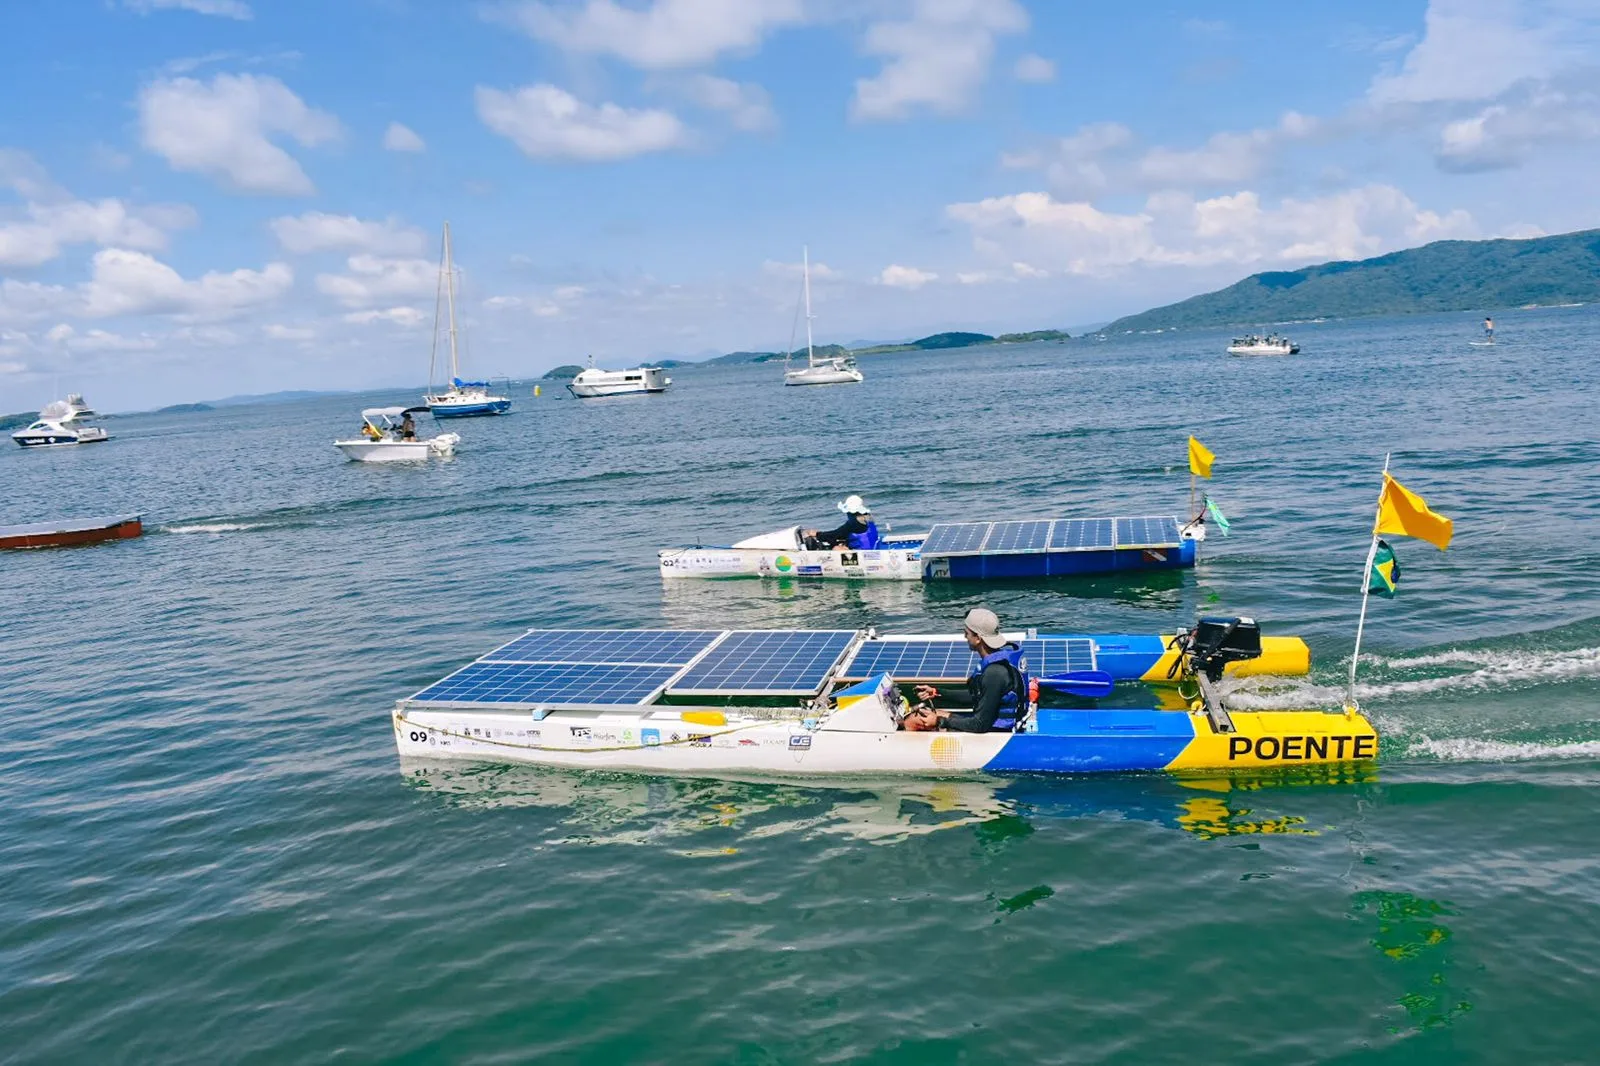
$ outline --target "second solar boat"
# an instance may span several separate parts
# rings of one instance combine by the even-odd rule
[[[1263,638],[1249,619],[1213,619],[1180,636],[1146,635],[1057,636],[1015,633],[1042,694],[1011,730],[981,733],[917,732],[902,729],[906,685],[960,683],[978,663],[960,637],[879,636],[870,630],[783,631],[533,630],[396,704],[391,721],[400,755],[616,770],[697,774],[818,775],[1080,772],[1282,766],[1348,762],[1376,758],[1378,736],[1357,711],[1228,711],[1213,685],[1225,673],[1305,674],[1310,652],[1298,637]],[[1114,681],[1181,682],[1173,709],[1093,706],[1050,695],[1098,676]]]
[[[1016,521],[936,524],[928,533],[886,537],[875,550],[805,550],[800,527],[791,527],[721,547],[685,547],[658,551],[658,565],[663,578],[786,577],[851,578],[873,580],[913,580],[1033,578],[1192,567],[1205,532],[1203,516],[1183,525],[1171,515],[1082,519],[1041,519]]]

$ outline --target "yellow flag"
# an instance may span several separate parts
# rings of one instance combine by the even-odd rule
[[[1373,533],[1403,535],[1425,540],[1442,550],[1447,549],[1453,534],[1453,521],[1430,510],[1423,499],[1385,473],[1385,483],[1380,497],[1378,517]]]
[[[1211,475],[1211,468],[1215,457],[1213,452],[1191,435],[1188,442],[1189,463],[1192,474],[1209,479]]]

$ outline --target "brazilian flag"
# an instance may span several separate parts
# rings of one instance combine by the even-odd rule
[[[1396,594],[1401,574],[1398,561],[1390,545],[1381,539],[1377,543],[1369,580],[1368,592],[1392,599]]]

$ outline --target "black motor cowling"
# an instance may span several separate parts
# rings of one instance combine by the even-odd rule
[[[1214,682],[1220,680],[1227,663],[1258,658],[1261,654],[1261,637],[1259,625],[1255,620],[1243,617],[1228,618],[1200,618],[1193,629],[1179,638],[1181,655],[1188,659],[1189,669],[1198,674],[1202,674]]]

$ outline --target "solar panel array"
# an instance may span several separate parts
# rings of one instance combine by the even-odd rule
[[[857,636],[855,631],[532,630],[410,697],[410,703],[459,706],[635,706],[649,703],[666,691],[703,695],[816,695]]]
[[[840,672],[841,679],[860,680],[887,673],[898,681],[946,682],[964,680],[977,670],[979,659],[961,639],[937,639],[916,638],[907,640],[883,639],[864,642]],[[1020,641],[1030,675],[1043,676],[1096,669],[1095,645],[1090,638],[1040,638]]]
[[[920,549],[923,557],[1081,551],[1176,547],[1182,542],[1177,520],[1170,516],[1010,521],[1006,522],[935,524]]]
[[[672,683],[670,691],[687,695],[811,695],[818,692],[857,635],[855,630],[827,631],[735,631],[728,634],[705,655]]]

